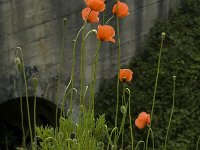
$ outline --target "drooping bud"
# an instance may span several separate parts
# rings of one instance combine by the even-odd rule
[[[21,63],[20,58],[16,57],[15,60],[15,62],[17,66],[19,73],[21,70]]]
[[[33,84],[34,90],[37,90],[38,84],[38,78],[33,78],[32,81],[33,79]]]
[[[127,111],[126,107],[125,106],[121,106],[121,108],[120,109],[122,114],[125,115]]]
[[[93,29],[92,32],[96,34],[97,34],[97,30],[95,29]]]

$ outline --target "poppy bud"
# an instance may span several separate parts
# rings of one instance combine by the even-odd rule
[[[112,149],[111,147],[112,150],[117,150],[117,146],[116,145],[112,145]]]
[[[66,26],[67,20],[67,18],[63,18],[63,25]]]
[[[121,109],[121,112],[123,115],[126,114],[127,110],[125,106],[121,106],[120,111]]]
[[[97,30],[93,29],[92,32],[96,34],[97,34]]]
[[[176,80],[176,76],[174,74],[173,76],[173,80]]]
[[[37,90],[38,82],[38,78],[33,78],[32,81],[33,79],[33,84],[34,90]]]
[[[161,36],[164,40],[165,36],[165,32],[162,32]]]
[[[21,65],[20,58],[16,57],[18,58],[15,58],[15,62],[17,66],[19,73],[21,70]]]

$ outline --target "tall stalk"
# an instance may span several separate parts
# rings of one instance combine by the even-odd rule
[[[133,131],[132,127],[131,114],[131,103],[130,99],[131,101],[131,96],[130,91],[127,87],[126,90],[128,91],[129,97],[129,103],[128,101],[129,105],[129,116],[130,128],[131,132],[130,130],[131,134],[131,140],[132,150],[133,150],[133,144],[134,140],[133,137],[133,133],[132,129]]]
[[[196,150],[198,150],[200,138],[200,137],[199,135],[196,145]]]
[[[20,51],[21,58],[22,62],[21,60],[21,66],[24,80],[25,88],[25,93],[26,99],[27,109],[28,121],[30,133],[31,145],[33,144],[32,128],[31,126],[30,115],[29,107],[28,94],[27,83],[25,71],[24,65],[23,54],[22,49],[19,47],[16,48]]]
[[[22,145],[25,149],[26,147],[26,140],[24,126],[24,121],[23,110],[23,106],[22,91],[22,86],[21,73],[20,74],[20,104],[21,118],[22,132],[23,136],[22,141],[23,139]]]
[[[121,48],[120,43],[120,34],[119,23],[119,19],[117,16],[117,30],[118,44],[118,72],[117,87],[117,98],[116,107],[115,122],[115,127],[117,127],[118,114],[119,104],[118,105],[119,101],[119,71],[121,66],[120,59],[120,54],[121,56],[120,51]],[[117,138],[116,140],[117,135],[115,133],[114,142],[115,140],[114,144],[116,145],[116,142]]]
[[[61,77],[62,71],[63,57],[64,48],[65,40],[65,28],[67,20],[65,17],[63,20],[63,32],[61,51],[60,56],[60,60],[58,74],[58,79],[56,93],[56,117],[55,119],[56,123],[56,127],[57,129],[58,114],[58,106],[59,94],[59,90]]]
[[[98,63],[98,58],[99,50],[101,46],[101,41],[98,41],[97,46],[96,52],[94,58],[92,62],[92,66],[91,77],[90,86],[91,98],[91,102],[90,104],[94,114],[94,92],[96,81],[96,75]]]
[[[81,32],[85,27],[87,22],[85,22],[78,32],[75,39],[73,41],[72,58],[72,66],[71,70],[72,68],[71,73],[71,87],[73,90],[74,82],[74,72],[75,68],[73,67],[75,67],[75,63],[76,57],[75,58],[76,47],[76,43],[79,36]],[[73,95],[73,91],[71,92],[70,103],[70,117],[72,114],[72,103]]]
[[[25,136],[24,123],[23,108],[22,92],[22,72],[21,74],[22,68],[21,63],[19,58],[16,56],[15,61],[15,62],[17,66],[18,72],[19,70],[20,84],[20,104],[21,118],[22,133],[22,145],[25,149],[26,147],[26,140]]]
[[[37,150],[37,146],[36,135],[36,98],[37,90],[38,82],[38,78],[33,78],[33,82],[34,92],[34,137],[35,141],[33,142],[35,142],[35,146],[36,150]]]
[[[168,134],[171,122],[174,110],[175,96],[175,88],[176,80],[176,76],[173,76],[173,100],[171,112],[169,121],[166,134],[165,139],[165,141],[164,150],[168,149],[167,148],[167,144]]]
[[[81,55],[80,66],[80,105],[84,104],[83,103],[83,93],[84,79],[84,68],[83,70],[84,66],[84,60],[85,54],[84,56],[85,46],[85,39],[84,41],[85,33],[85,28],[83,28],[82,35],[81,51]]]
[[[151,125],[153,118],[153,114],[155,103],[155,98],[157,91],[158,77],[159,77],[160,69],[161,56],[162,52],[164,39],[165,38],[165,34],[164,31],[161,35],[161,44],[160,49],[158,62],[157,67],[157,72],[155,84],[154,89],[153,99],[151,113],[151,121],[149,127],[147,136],[146,141],[146,150],[148,149],[148,142],[151,126]]]

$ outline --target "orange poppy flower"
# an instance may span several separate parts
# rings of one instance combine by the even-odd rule
[[[86,4],[90,9],[91,7],[91,11],[92,10],[100,12],[103,12],[105,9],[105,5],[104,1],[106,0],[84,0]]]
[[[126,4],[122,2],[118,1],[113,7],[112,11],[114,15],[118,16],[120,18],[125,17],[125,16],[129,15],[129,10],[127,4]]]
[[[138,117],[135,121],[135,125],[140,129],[144,128],[147,124],[150,124],[150,115],[145,112],[141,112],[138,116]]]
[[[132,80],[133,72],[129,69],[120,69],[120,71],[119,78],[121,82],[130,82]]]
[[[114,43],[115,43],[115,39],[113,38],[115,35],[115,30],[109,25],[102,25],[104,26],[99,25],[98,28],[97,34],[97,38],[102,41],[110,41]]]
[[[98,18],[99,12],[95,11],[90,11],[92,10],[88,7],[87,7],[83,9],[82,12],[82,17],[85,22],[87,18],[87,20],[88,22],[93,23],[98,23],[99,21],[99,16]]]

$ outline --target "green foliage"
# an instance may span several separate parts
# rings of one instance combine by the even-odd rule
[[[55,150],[60,149],[65,150],[69,149],[74,150],[89,150],[87,149],[94,150],[102,150],[104,146],[103,140],[107,132],[105,126],[105,115],[102,115],[97,118],[95,123],[94,113],[91,109],[87,110],[83,107],[82,108],[82,114],[79,118],[79,122],[78,124],[74,124],[72,119],[70,118],[60,118],[60,124],[58,128],[54,130],[52,127],[38,127],[36,133],[37,131],[37,135],[41,141],[39,145],[41,145],[39,149],[46,150],[46,149],[51,150]]]
[[[138,114],[142,111],[150,113],[151,109],[156,72],[160,42],[160,34],[164,31],[166,34],[166,38],[164,42],[164,47],[161,62],[161,67],[158,84],[154,114],[152,125],[152,128],[154,132],[155,144],[155,149],[162,149],[164,143],[167,126],[169,119],[172,103],[173,80],[171,76],[176,75],[175,111],[172,120],[168,138],[167,147],[168,149],[179,150],[195,149],[196,143],[200,132],[199,128],[200,124],[200,102],[199,104],[200,96],[200,47],[200,0],[187,0],[182,2],[182,6],[178,13],[172,14],[167,22],[158,22],[156,26],[153,27],[144,47],[144,54],[135,56],[131,63],[129,68],[134,71],[134,77],[132,82],[127,86],[131,89],[132,107],[131,111],[133,124]],[[106,118],[108,126],[113,127],[114,123],[116,104],[116,95],[117,75],[112,79],[102,81],[99,91],[96,97],[96,111],[99,113],[106,113]],[[146,140],[147,129],[139,130],[134,126],[133,130],[135,137],[135,143],[140,140]],[[129,122],[127,117],[125,126],[127,135],[124,138],[126,145],[130,145]],[[122,95],[122,87],[120,87],[120,92]],[[118,122],[121,123],[122,115]]]

